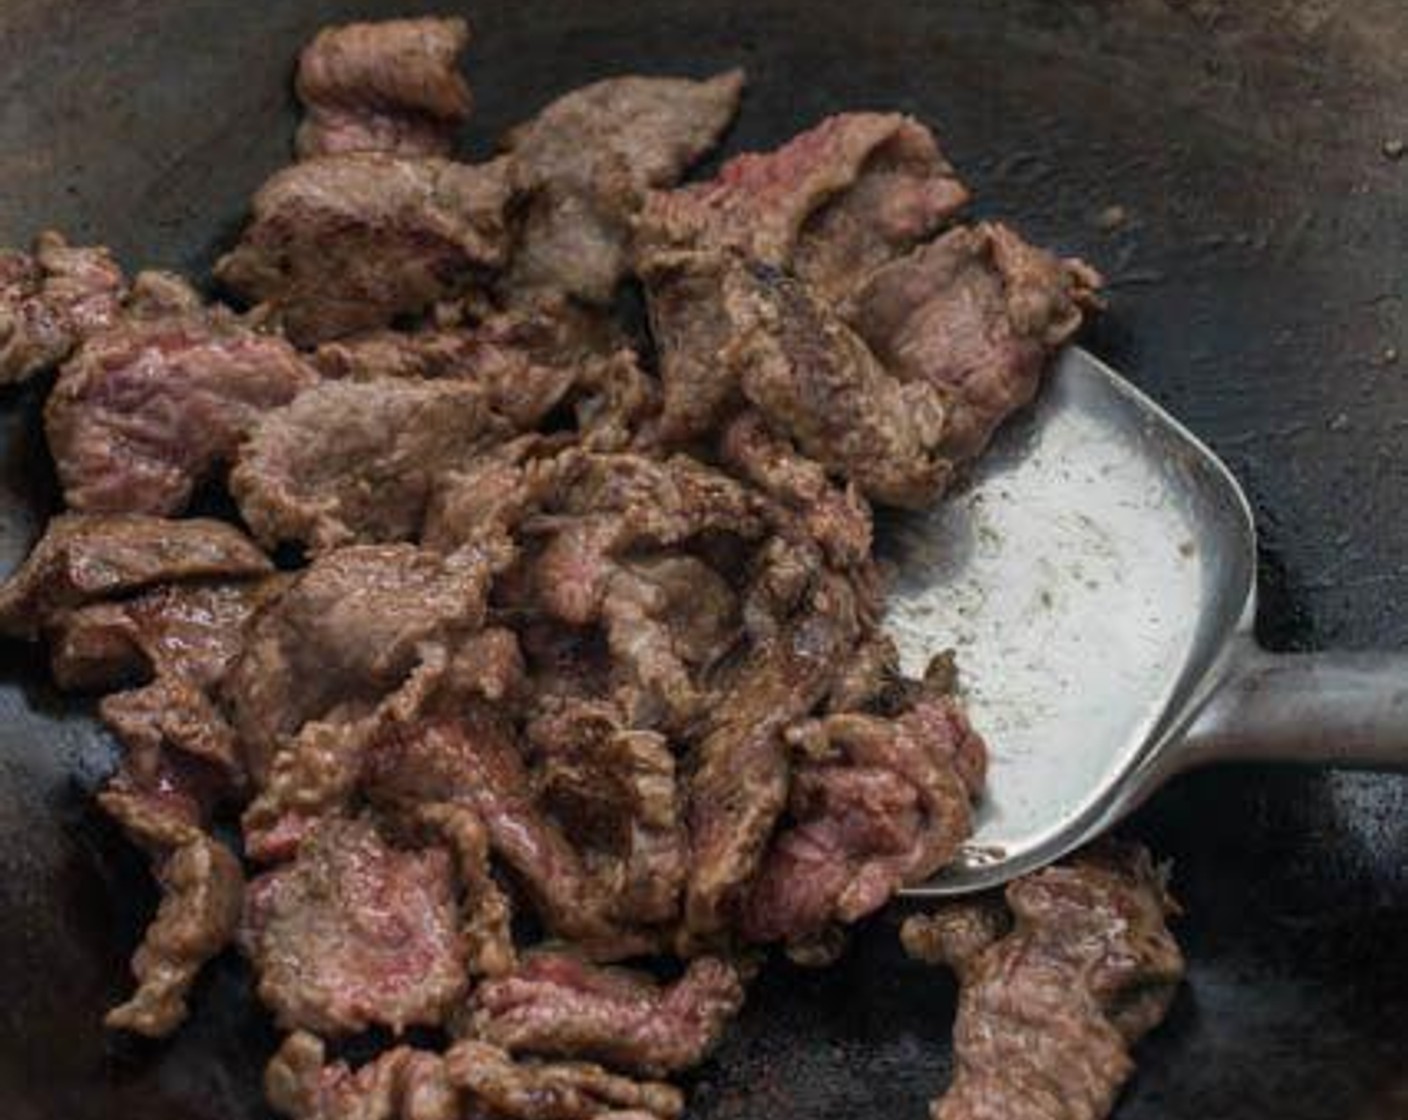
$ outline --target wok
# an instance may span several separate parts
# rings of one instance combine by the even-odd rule
[[[981,2],[718,0],[479,0],[470,70],[480,105],[467,140],[473,152],[563,88],[619,70],[704,72],[743,61],[753,80],[733,147],[770,145],[825,113],[847,107],[901,107],[932,122],[987,213],[1010,218],[1035,239],[1090,258],[1110,275],[1114,307],[1086,340],[1210,443],[1249,489],[1261,531],[1259,638],[1272,649],[1408,646],[1408,305],[1408,161],[1391,158],[1408,123],[1408,9],[1397,0],[987,0]],[[1400,777],[1240,767],[1180,778],[1127,826],[1173,862],[1191,977],[1167,1025],[1141,1048],[1140,1072],[1121,1105],[1122,1120],[1233,1117],[1358,1120],[1408,1115],[1408,784]],[[288,79],[294,50],[322,22],[460,6],[388,0],[6,0],[0,7],[0,242],[20,242],[45,224],[112,245],[124,262],[203,270],[236,229],[251,191],[287,158],[294,120]],[[143,862],[91,807],[89,795],[112,764],[112,746],[83,707],[54,692],[34,651],[6,647],[0,672],[0,1108],[12,1120],[249,1120],[265,1116],[257,1082],[274,1039],[238,961],[225,958],[199,985],[192,1022],[162,1046],[106,1037],[99,1012],[127,988],[126,959],[156,901]],[[694,1115],[705,1118],[838,1120],[869,1115],[916,1116],[948,1076],[952,983],[899,959],[892,913],[872,924],[840,967],[816,975],[778,966],[765,975],[731,1041],[696,1083]],[[0,536],[7,565],[22,553],[54,499],[36,426],[41,393],[34,387],[0,401]]]

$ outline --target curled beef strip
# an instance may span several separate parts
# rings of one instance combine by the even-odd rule
[[[63,360],[84,337],[115,322],[126,291],[126,280],[106,248],[71,247],[57,232],[47,231],[36,237],[32,254],[0,249],[0,384],[19,383]]]
[[[800,519],[803,531],[820,545],[830,563],[843,570],[868,565],[874,529],[869,505],[852,484],[842,488],[832,483],[821,465],[800,455],[790,441],[773,433],[758,413],[749,411],[738,416],[721,433],[719,450],[724,465]]]
[[[1007,885],[1005,911],[994,901],[967,902],[906,922],[902,938],[910,954],[955,968],[962,988],[955,1031],[956,1070],[950,1090],[933,1104],[934,1120],[1100,1120],[1111,1112],[1120,1088],[1134,1070],[1128,1049],[1164,1018],[1184,970],[1183,958],[1165,923],[1177,910],[1147,852],[1136,845],[1104,844]]]
[[[130,315],[99,333],[92,334],[63,368],[45,408],[45,429],[68,506],[78,511],[177,514],[185,508],[195,487],[232,458],[236,447],[261,414],[286,403],[318,379],[284,339],[254,331],[219,308],[156,316]]]
[[[442,803],[419,807],[415,815],[417,821],[428,831],[440,837],[453,853],[461,891],[461,934],[470,977],[493,977],[509,973],[516,965],[517,955],[511,932],[512,913],[508,897],[491,873],[489,833],[480,816],[466,805]]]
[[[354,332],[389,326],[395,317],[422,312],[436,302],[459,294],[506,261],[509,239],[505,216],[509,193],[505,160],[472,167],[434,158],[405,159],[376,152],[312,158],[275,174],[254,196],[252,221],[238,246],[217,263],[216,276],[239,296],[264,304],[296,344],[304,347]]]
[[[552,933],[576,941],[590,955],[620,959],[649,950],[657,939],[622,928],[614,921],[613,900],[606,887],[589,876],[580,853],[538,804],[534,785],[511,726],[501,713],[482,705],[468,707],[457,716],[438,716],[389,730],[367,753],[366,792],[373,803],[403,810],[425,804],[449,803],[469,806],[485,824],[494,852],[508,865]]]
[[[605,80],[564,95],[509,137],[514,188],[526,198],[526,216],[510,279],[512,287],[560,289],[589,302],[608,303],[628,264],[633,220],[649,189],[673,185],[690,165],[714,146],[736,112],[744,80],[742,71],[730,71],[704,81],[631,76]]]
[[[240,940],[258,972],[258,993],[285,1029],[303,1028],[327,1034],[352,1033],[380,1023],[398,1032],[410,1024],[436,1024],[463,994],[468,979],[464,948],[458,935],[451,855],[442,848],[403,850],[390,848],[371,821],[327,818],[307,833],[293,862],[263,874],[249,885]]]
[[[285,408],[266,414],[248,440],[230,477],[230,488],[255,536],[269,546],[284,541],[306,542],[316,553],[354,543],[370,544],[412,539],[419,535],[430,498],[442,472],[464,467],[510,433],[507,425],[491,410],[489,398],[478,385],[455,382],[425,382],[384,379],[364,382],[326,382],[303,394]]]
[[[243,895],[243,876],[237,857],[201,829],[221,782],[219,776],[197,759],[167,754],[144,757],[129,754],[97,800],[101,806],[150,857],[163,895],[159,908],[131,962],[138,986],[130,998],[107,1013],[107,1026],[159,1038],[175,1030],[188,1014],[187,997],[201,966],[231,942],[238,925]]]
[[[408,156],[447,156],[458,128],[467,119],[473,106],[469,87],[458,71],[459,58],[471,39],[469,25],[463,18],[421,18],[350,24],[323,29],[300,54],[295,90],[307,113],[295,139],[299,158],[356,151],[379,151]]]
[[[736,371],[742,391],[771,427],[795,441],[801,452],[833,473],[854,482],[869,499],[891,505],[923,509],[935,499],[948,480],[951,465],[939,452],[948,427],[944,396],[927,380],[900,381],[885,370],[861,339],[796,280],[772,269],[738,268],[727,276],[722,287],[725,313],[735,330],[722,362]]]
[[[570,699],[549,709],[530,724],[527,732],[541,760],[536,777],[544,804],[583,857],[588,874],[601,883],[620,922],[643,926],[664,924],[676,918],[687,871],[687,843],[683,828],[675,759],[662,735],[623,725],[611,704]]]
[[[729,923],[748,886],[761,867],[767,843],[787,801],[790,768],[782,732],[820,703],[860,635],[855,592],[847,581],[824,568],[815,552],[777,540],[764,551],[745,613],[753,636],[752,646],[719,689],[694,755],[689,782],[689,820],[692,848],[691,878],[686,892],[684,946],[717,937]]]
[[[881,908],[900,887],[925,881],[952,859],[971,832],[970,803],[981,787],[986,749],[953,699],[925,699],[897,719],[849,712],[793,728],[791,737],[809,758],[794,770],[790,794],[791,823],[775,838],[743,911],[741,930],[749,940],[803,942],[817,938],[833,923],[849,924]]]
[[[50,520],[43,535],[19,569],[0,588],[0,633],[32,639],[70,610],[96,600],[115,597],[158,584],[213,578],[239,578],[265,575],[273,569],[270,560],[234,526],[208,519],[173,520],[143,515],[100,515],[62,514]]]
[[[1099,275],[1080,260],[1063,260],[1026,243],[1005,226],[987,223],[953,230],[906,257],[876,271],[852,295],[845,310],[848,321],[884,365],[909,388],[922,383],[934,387],[949,405],[942,443],[942,454],[954,461],[970,459],[980,453],[1002,419],[1033,398],[1049,356],[1076,333],[1086,312],[1098,306]]]
[[[221,682],[221,691],[255,781],[262,784],[278,745],[313,719],[335,727],[371,713],[381,699],[400,687],[436,651],[443,652],[482,626],[489,571],[481,558],[464,552],[447,557],[408,545],[355,546],[326,554],[300,573],[286,592],[252,621],[244,646]]]
[[[871,269],[901,255],[940,228],[967,198],[927,128],[897,114],[851,113],[830,117],[772,153],[742,155],[727,162],[714,181],[650,195],[639,222],[637,266],[646,282],[651,323],[659,350],[665,400],[659,435],[668,443],[684,443],[701,436],[717,424],[736,398],[736,381],[727,370],[720,370],[715,356],[732,331],[721,304],[721,283],[733,257],[781,268],[793,268],[816,289],[823,304],[834,303]]]
[[[638,1075],[662,1076],[687,1070],[703,1061],[719,1040],[726,1025],[740,1010],[744,997],[743,979],[731,964],[710,956],[692,961],[681,978],[665,987],[632,972],[594,967],[568,954],[544,952],[528,956],[513,974],[481,984],[471,997],[468,1029],[471,1036],[501,1047],[509,1052],[594,1060]]]
[[[354,1072],[345,1063],[327,1064],[324,1044],[308,1032],[290,1034],[271,1061],[265,1075],[265,1092],[274,1110],[291,1120],[466,1120],[471,1117],[498,1120],[616,1120],[627,1116],[644,1120],[676,1120],[684,1110],[680,1091],[659,1082],[635,1082],[588,1063],[517,1063],[497,1047],[470,1040],[457,1042],[443,1055],[399,1045]]]

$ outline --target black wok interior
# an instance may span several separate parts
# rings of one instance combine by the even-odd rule
[[[1408,129],[1408,4],[1396,0],[702,0],[476,0],[470,71],[479,106],[465,143],[475,154],[557,91],[620,70],[703,73],[742,61],[752,80],[732,147],[770,145],[827,113],[849,107],[900,107],[931,122],[987,213],[1008,216],[1035,239],[1090,258],[1111,277],[1112,308],[1087,341],[1212,443],[1249,489],[1263,534],[1261,637],[1274,648],[1408,647],[1408,156],[1392,158]],[[1124,1120],[1203,1120],[1210,1117],[1361,1120],[1408,1115],[1408,780],[1398,777],[1240,768],[1189,776],[1163,792],[1131,825],[1173,864],[1191,975],[1168,1024],[1140,1049],[1140,1071],[1117,1113]],[[289,81],[295,49],[323,22],[466,7],[457,0],[6,0],[0,7],[0,243],[22,243],[47,224],[112,246],[124,263],[204,270],[236,230],[251,192],[288,157],[295,119]],[[85,707],[54,691],[35,650],[0,648],[0,1113],[8,1120],[251,1120],[266,1117],[258,1081],[274,1037],[232,956],[201,981],[192,1022],[162,1045],[105,1037],[99,1016],[127,985],[126,960],[155,901],[143,862],[90,806],[89,795],[112,763],[112,747]],[[917,1117],[948,1077],[953,989],[947,978],[900,959],[893,913],[873,922],[842,966],[816,975],[778,966],[760,983],[732,1040],[698,1078],[693,1116],[763,1120]],[[0,542],[7,567],[21,556],[53,499],[37,420],[41,386],[0,396]]]

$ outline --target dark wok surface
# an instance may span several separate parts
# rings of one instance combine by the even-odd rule
[[[1264,536],[1262,637],[1275,647],[1408,645],[1408,160],[1386,156],[1383,143],[1408,133],[1408,7],[1399,0],[991,0],[987,2],[715,0],[478,0],[470,74],[480,103],[470,137],[475,152],[557,90],[622,69],[701,72],[743,61],[754,79],[733,145],[771,144],[830,110],[898,105],[932,122],[987,212],[1010,216],[1038,240],[1089,256],[1113,278],[1114,308],[1089,341],[1209,440],[1249,487]],[[1132,826],[1175,863],[1191,977],[1168,1026],[1143,1048],[1140,1073],[1118,1114],[1126,1120],[1262,1117],[1351,1120],[1408,1115],[1408,781],[1401,778],[1236,769],[1190,777],[1164,792]],[[323,21],[462,6],[387,0],[5,0],[0,6],[0,243],[20,242],[45,224],[112,245],[125,262],[203,269],[235,230],[250,192],[287,157],[293,124],[287,76],[295,48]],[[274,1038],[229,959],[201,984],[193,1022],[172,1042],[158,1047],[103,1038],[99,1014],[126,986],[126,959],[155,900],[141,861],[89,807],[88,795],[111,764],[111,747],[83,708],[54,693],[32,651],[5,646],[0,664],[0,1112],[8,1120],[245,1120],[262,1116],[258,1077]],[[890,917],[867,932],[846,964],[820,976],[776,969],[760,984],[734,1040],[704,1073],[696,1097],[699,1118],[917,1117],[948,1073],[952,986],[938,975],[900,961]],[[0,397],[0,545],[7,566],[20,556],[51,498],[33,390]],[[1099,215],[1118,205],[1127,221],[1112,231]]]

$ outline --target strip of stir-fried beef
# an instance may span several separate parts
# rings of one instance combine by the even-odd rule
[[[325,1044],[312,1035],[301,1031],[289,1036],[271,1061],[265,1075],[265,1092],[273,1109],[291,1120],[466,1120],[471,1117],[498,1120],[676,1120],[683,1112],[683,1098],[677,1089],[659,1082],[635,1082],[588,1063],[514,1061],[505,1051],[486,1043],[462,1039],[442,1055],[400,1045],[353,1072],[345,1063],[326,1064]]]
[[[255,536],[268,545],[286,541],[303,542],[319,553],[344,545],[381,543],[412,539],[419,535],[430,498],[442,472],[462,468],[511,433],[510,427],[491,409],[489,397],[478,385],[463,382],[382,379],[363,382],[324,382],[262,419],[241,451],[229,486]]]
[[[244,750],[251,775],[262,785],[277,746],[311,720],[345,723],[369,713],[437,649],[441,652],[481,628],[489,571],[482,558],[464,551],[448,557],[409,545],[354,546],[328,553],[300,573],[285,593],[251,622],[244,647],[221,682],[221,693]]]
[[[178,676],[203,687],[213,685],[242,646],[244,627],[254,612],[284,589],[284,576],[269,576],[235,582],[200,582],[157,587],[121,601],[95,603],[74,609],[61,617],[48,635],[54,680],[61,688],[87,690],[114,689],[159,676]]]
[[[512,288],[550,287],[594,303],[607,303],[628,266],[633,221],[649,189],[672,186],[689,166],[714,146],[736,112],[744,80],[742,71],[730,71],[704,81],[632,76],[604,80],[564,95],[509,136],[514,189],[527,199],[523,227],[509,283]]]
[[[836,674],[846,662],[861,630],[855,593],[849,582],[824,567],[817,551],[778,539],[764,549],[745,610],[752,646],[721,683],[707,717],[704,734],[694,752],[689,788],[689,821],[693,857],[686,899],[684,942],[687,946],[719,935],[730,922],[762,863],[767,843],[787,801],[790,763],[782,732],[813,709],[826,695]]]
[[[936,1120],[1101,1120],[1112,1111],[1120,1088],[1133,1071],[1129,1048],[1164,1018],[1182,976],[1185,962],[1165,923],[1178,910],[1146,850],[1133,844],[1104,844],[1007,885],[1005,909],[995,900],[966,901],[905,923],[902,940],[911,955],[955,968],[962,988],[955,1031],[956,1072],[951,1087],[931,1108]]]
[[[687,839],[684,832],[675,759],[664,736],[624,724],[612,704],[587,700],[554,701],[539,697],[543,710],[529,725],[527,732],[538,759],[537,782],[544,806],[581,854],[588,874],[605,887],[611,911],[621,922],[643,926],[662,925],[676,919],[687,874]]]
[[[846,319],[879,359],[907,388],[920,384],[932,386],[948,404],[941,452],[952,461],[968,460],[981,452],[1001,420],[1033,398],[1049,357],[1079,329],[1085,313],[1098,306],[1099,274],[1077,259],[1060,259],[1027,243],[1004,225],[987,223],[953,230],[908,256],[876,271],[849,297]]]
[[[195,488],[233,457],[235,449],[261,415],[284,404],[317,381],[317,375],[282,338],[252,330],[223,309],[211,308],[149,316],[131,314],[89,337],[63,367],[45,409],[46,434],[68,506],[79,511],[177,514],[185,508]]]
[[[804,943],[823,935],[830,925],[851,923],[881,908],[900,887],[925,881],[952,859],[971,832],[971,803],[981,788],[986,749],[952,697],[925,699],[897,719],[858,713],[832,715],[793,727],[788,736],[805,759],[794,769],[789,799],[790,822],[773,841],[743,911],[741,930],[750,940]]]
[[[677,981],[661,986],[646,976],[621,970],[595,967],[567,953],[544,952],[527,956],[513,974],[483,983],[471,995],[467,1030],[470,1036],[500,1046],[511,1053],[594,1060],[637,1075],[658,1077],[685,1071],[704,1060],[720,1040],[725,1026],[740,1011],[744,998],[744,982],[734,965],[715,957],[696,958]]]
[[[537,792],[511,725],[502,713],[482,705],[470,705],[456,715],[443,715],[389,729],[366,754],[365,789],[372,802],[403,810],[425,804],[465,804],[479,816],[488,831],[493,850],[513,872],[545,924],[556,935],[576,941],[591,955],[617,959],[641,953],[655,945],[652,937],[623,928],[614,919],[614,901],[606,885],[591,878],[580,853],[538,803]]]
[[[725,466],[800,519],[804,532],[820,545],[829,562],[840,569],[851,569],[869,564],[873,530],[872,514],[868,504],[852,483],[842,487],[833,483],[819,464],[799,454],[791,441],[771,431],[760,414],[748,410],[729,423],[719,437],[719,453]]]
[[[0,250],[0,384],[19,383],[63,360],[83,338],[112,324],[117,318],[127,287],[125,278],[105,247],[71,247],[59,233],[49,230],[36,237],[32,254],[14,250]]]
[[[927,380],[902,381],[891,375],[877,360],[865,343],[796,279],[772,269],[739,268],[724,278],[722,301],[734,335],[722,359],[737,372],[742,392],[774,429],[793,440],[801,452],[831,472],[854,482],[869,499],[886,504],[914,508],[927,507],[945,486],[952,468],[939,451],[948,426],[944,396]]]
[[[453,854],[460,891],[460,936],[464,947],[467,971],[472,978],[506,975],[517,965],[517,954],[512,935],[512,910],[508,896],[492,874],[490,861],[491,849],[489,833],[479,814],[466,805],[447,802],[417,807],[414,818],[426,831],[440,838]]]
[[[163,896],[157,912],[132,960],[132,969],[138,985],[132,996],[107,1014],[106,1025],[155,1038],[171,1033],[187,1016],[187,997],[201,966],[231,942],[239,921],[243,894],[243,876],[237,857],[202,830],[209,813],[225,782],[219,771],[198,759],[167,752],[146,754],[128,751],[117,773],[98,796],[99,804],[150,857]]]
[[[117,514],[102,515],[62,514],[50,519],[43,535],[23,563],[0,588],[0,634],[33,639],[68,612],[87,603],[131,593],[158,584],[217,578],[235,579],[266,575],[273,569],[270,560],[244,534],[231,525],[208,519],[171,520],[154,516]]]
[[[717,424],[736,395],[736,379],[718,368],[716,356],[731,330],[722,306],[722,279],[732,268],[730,257],[796,270],[829,305],[847,293],[868,271],[904,253],[939,229],[968,197],[925,127],[898,114],[852,113],[830,117],[772,153],[742,155],[727,162],[715,181],[651,194],[639,221],[637,267],[646,281],[652,329],[656,338],[666,395],[660,435],[669,444],[697,439]]]
[[[523,661],[514,633],[497,627],[467,633],[455,624],[415,646],[416,662],[395,690],[368,695],[366,705],[337,705],[322,718],[309,719],[294,735],[281,740],[259,779],[258,793],[242,815],[246,853],[253,860],[269,863],[289,858],[319,817],[354,812],[367,774],[368,759],[385,743],[416,732],[422,722],[448,711],[461,712],[486,701],[506,713],[518,710],[525,683]],[[404,827],[425,831],[420,810],[453,802],[454,790],[450,787],[437,794],[426,789],[419,799],[404,799],[399,817]],[[459,823],[449,822],[451,847]]]
[[[448,553],[469,546],[488,556],[506,558],[517,554],[515,533],[522,520],[535,510],[547,483],[534,467],[536,460],[549,457],[562,448],[561,438],[527,435],[496,446],[461,469],[444,471],[440,475],[425,514],[421,536],[423,546]]]
[[[463,18],[426,18],[348,24],[325,28],[302,50],[295,87],[307,114],[295,137],[299,158],[358,151],[379,151],[408,156],[448,156],[457,130],[473,109],[470,89],[458,69],[460,56],[470,41],[470,28]]]
[[[249,885],[240,939],[258,974],[258,993],[285,1029],[303,1028],[326,1034],[352,1033],[380,1023],[398,1032],[408,1025],[438,1023],[464,992],[468,977],[464,949],[459,938],[451,856],[443,847],[407,850],[390,847],[371,821],[329,818],[318,823],[304,838],[293,862],[264,873]]]
[[[389,326],[396,317],[419,313],[437,301],[457,295],[505,263],[510,241],[504,212],[510,194],[505,160],[472,167],[436,158],[409,159],[378,153],[354,153],[310,159],[274,174],[253,199],[253,218],[237,247],[218,262],[215,275],[237,295],[266,306],[296,344],[304,347],[346,334]]]

